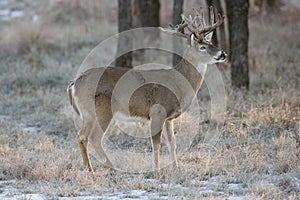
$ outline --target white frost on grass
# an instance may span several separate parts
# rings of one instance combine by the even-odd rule
[[[15,188],[10,186],[10,185],[15,183],[17,181],[13,180],[2,180],[4,181],[0,181],[0,199],[4,200],[17,199],[14,197],[21,195],[20,191]]]
[[[233,191],[237,191],[241,190],[242,186],[239,184],[228,184],[227,188],[228,186],[228,190]]]
[[[99,196],[95,195],[71,197],[56,197],[57,199],[62,200],[95,200],[99,199],[104,200],[116,200],[120,199],[125,200],[141,200],[164,199],[188,199],[188,197],[196,196],[197,198],[210,196],[221,197],[225,196],[225,192],[221,191],[217,191],[209,187],[209,181],[201,181],[191,180],[191,182],[200,183],[207,182],[203,185],[208,185],[207,187],[198,185],[198,187],[193,186],[187,187],[183,186],[179,184],[172,184],[160,183],[160,191],[148,191],[140,189],[135,190],[118,192],[114,193],[106,193]],[[15,182],[14,180],[9,180],[7,181],[0,181],[0,199],[7,200],[26,199],[35,200],[39,200],[50,199],[42,194],[23,194],[18,190],[9,185]],[[247,198],[244,196],[236,196],[232,195],[227,197],[228,200],[243,200]],[[237,189],[242,186],[238,184],[229,184],[227,189]],[[146,182],[150,184],[159,182],[154,179],[145,179],[145,183]]]
[[[8,21],[19,18],[24,17],[25,15],[24,11],[20,10],[16,10],[4,9],[0,9],[0,20],[4,21]]]
[[[10,16],[12,19],[17,18],[19,18],[24,16],[24,12],[20,10],[13,10],[12,12],[11,10]]]
[[[32,133],[36,133],[40,132],[40,128],[32,126],[30,126],[22,128],[22,131]]]
[[[18,195],[10,197],[4,197],[0,199],[5,200],[19,200],[21,199],[28,200],[26,199],[31,200],[44,200],[49,199],[45,196],[40,194],[20,194],[22,195]]]
[[[227,200],[244,200],[247,198],[244,196],[237,196],[233,197],[228,197]],[[247,199],[249,199],[248,197]]]
[[[10,15],[10,10],[8,9],[0,9],[0,16],[3,17],[1,16],[6,16]]]
[[[0,115],[0,121],[8,120],[10,117],[7,115]],[[0,15],[1,15],[1,14],[0,13]]]
[[[172,184],[162,183],[156,179],[144,179],[144,184],[149,185],[149,188],[154,185],[158,188],[151,191],[140,189],[136,189],[128,191],[121,191],[113,193],[106,193],[99,195],[95,195],[83,194],[76,197],[55,197],[56,199],[63,200],[95,200],[99,199],[108,200],[116,200],[120,199],[125,200],[141,200],[164,199],[188,199],[193,197],[197,197],[197,198],[213,196],[216,197],[225,197],[230,200],[243,200],[247,198],[241,192],[244,191],[241,184],[231,183],[226,185],[223,191],[217,190],[218,182],[218,177],[212,177],[206,181],[202,181],[195,179],[190,180],[190,185],[185,185],[170,183]],[[14,180],[6,180],[4,181],[0,181],[0,199],[6,200],[25,199],[36,200],[40,200],[49,199],[49,197],[42,194],[25,194],[20,191],[12,186],[16,181]],[[298,179],[294,181],[298,183]],[[129,179],[128,181],[134,181]],[[230,195],[228,197],[228,191]]]
[[[217,192],[210,189],[205,189],[207,190],[203,190],[199,192],[199,195],[202,196],[206,197],[207,196],[220,196],[224,195],[224,192],[218,191]],[[203,189],[202,187],[201,189]]]
[[[13,184],[17,181],[13,179],[11,180],[4,180],[0,181],[0,186],[4,185]]]
[[[293,188],[296,188],[294,189],[300,192],[300,178],[294,177],[293,178],[291,181],[291,186],[292,184]]]

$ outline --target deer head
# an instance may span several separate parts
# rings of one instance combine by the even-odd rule
[[[180,24],[175,25],[169,24],[171,29],[160,28],[161,31],[181,37],[187,39],[188,46],[200,54],[201,59],[201,63],[206,64],[211,64],[219,62],[223,62],[227,56],[225,52],[221,50],[217,47],[213,45],[211,41],[214,30],[224,22],[225,17],[218,14],[218,18],[216,23],[214,17],[213,7],[210,7],[210,21],[211,19],[210,25],[206,25],[203,8],[200,8],[200,10],[194,9],[196,14],[193,18],[191,15],[188,17],[181,15],[182,21]]]

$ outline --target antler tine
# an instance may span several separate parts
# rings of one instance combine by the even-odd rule
[[[200,14],[199,13],[197,9],[195,8],[193,8],[193,10],[196,14],[194,17],[193,21],[193,25],[194,23],[196,27],[198,27],[197,24],[197,22],[196,21]]]
[[[189,26],[192,26],[192,22],[189,18],[182,14],[181,15],[182,21],[186,22]]]
[[[202,27],[199,27],[196,35],[198,39],[200,39],[204,36],[202,35],[213,31],[214,30],[224,22],[224,18],[226,18],[220,14],[218,14],[218,18],[216,22],[215,21],[214,10],[212,5],[210,8],[210,25],[206,26],[206,24],[205,22],[203,9],[201,6],[200,10],[201,14],[200,12],[201,17],[199,17],[200,22],[201,26]],[[199,16],[199,12],[195,9],[195,10]]]
[[[194,29],[197,29],[198,25],[197,27],[197,23],[196,19],[197,21],[197,16],[193,16],[195,17],[192,19],[192,25]]]
[[[191,16],[189,16],[189,18],[182,14],[181,13],[182,22],[183,20],[186,24],[187,22],[187,27],[186,27],[191,33],[195,33],[197,31],[195,30],[194,29],[193,21]]]
[[[193,19],[191,15],[189,15],[189,17],[184,16],[186,15],[181,14],[182,20],[186,22],[189,25],[186,28],[193,34],[197,37],[198,35],[197,36],[198,29],[197,31],[198,27],[197,22],[196,23],[198,16],[194,16],[194,17]]]
[[[186,34],[185,35],[184,30],[187,26],[188,28],[188,24],[183,21],[183,22],[175,26],[175,29],[174,29],[176,33],[175,34],[182,37],[187,38],[190,36]]]
[[[200,28],[198,27],[200,26],[204,28],[205,24],[205,21],[203,19],[204,15],[202,6],[201,8],[200,6],[200,12],[195,8],[193,8],[193,9],[196,14],[196,16],[194,18],[195,23],[198,18],[199,20],[199,24],[200,22],[199,26],[196,26],[196,28]]]
[[[204,37],[200,34],[202,34],[202,30],[206,28],[207,28],[207,26],[205,22],[204,15],[204,8],[202,7],[201,6],[199,10],[195,8],[193,8],[193,9],[196,14],[193,20],[192,27],[193,27],[193,31],[191,31],[196,37],[199,40],[203,38]],[[199,20],[199,25],[197,24],[197,20]]]
[[[214,21],[214,11],[213,6],[210,6],[210,15],[211,25],[213,25]]]
[[[203,25],[203,28],[207,26],[206,25],[204,17],[204,11],[203,7],[200,7],[200,12],[201,16],[200,14],[200,20]]]
[[[171,29],[167,29],[159,27],[160,30],[167,33],[172,34],[174,34],[181,37],[188,38],[189,38],[189,35],[184,33],[184,29],[189,26],[188,25],[184,20],[183,22],[174,26],[174,25],[170,23],[169,25]]]
[[[173,24],[171,27],[171,28],[178,32],[184,33],[184,28],[185,28],[189,25],[187,24],[183,21],[182,23],[181,21],[181,23],[174,26]]]
[[[202,29],[199,33],[200,34],[208,33],[214,30],[224,22],[224,18],[226,17],[222,16],[220,15],[222,14],[218,14],[218,19],[216,23],[213,23],[209,26]]]
[[[200,15],[199,11],[195,8],[193,8],[193,10],[196,14],[193,20],[193,24],[197,30],[198,28],[201,24],[201,22],[198,23],[200,23],[198,26],[197,21],[198,17],[200,20]]]
[[[190,33],[194,35],[198,40],[201,40],[204,36],[206,34],[213,31],[215,29],[223,23],[225,17],[220,14],[218,14],[218,18],[216,22],[215,21],[214,10],[212,6],[210,8],[210,25],[207,26],[205,22],[204,15],[204,10],[201,6],[199,10],[195,9],[193,10],[197,13],[196,14],[193,19],[192,16],[187,17],[181,13],[182,23],[179,24],[174,26],[175,25],[170,24],[171,30],[163,29],[165,28],[159,28],[163,31],[171,34],[175,34],[180,37],[189,38],[190,35],[185,33],[184,30],[186,27],[190,32]],[[197,20],[199,20],[199,25],[197,21]]]

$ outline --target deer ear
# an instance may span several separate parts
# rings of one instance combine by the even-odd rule
[[[212,40],[213,32],[214,31],[211,32],[206,35],[205,34],[205,38],[207,41],[211,41]]]

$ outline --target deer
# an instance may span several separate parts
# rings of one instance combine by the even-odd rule
[[[218,14],[217,20],[214,19],[215,15],[212,6],[210,9],[210,24],[206,25],[203,8],[199,10],[195,9],[196,15],[187,17],[181,13],[182,22],[175,26],[170,24],[170,28],[158,28],[164,33],[171,34],[182,39],[187,41],[187,54],[193,52],[197,54],[197,66],[185,64],[187,62],[181,62],[175,66],[167,69],[152,69],[148,70],[141,68],[113,67],[109,66],[101,67],[94,67],[87,70],[69,83],[67,90],[70,104],[83,122],[77,136],[77,140],[80,150],[84,166],[91,172],[95,173],[88,152],[88,144],[89,142],[105,165],[114,169],[114,166],[110,159],[107,155],[102,145],[103,137],[112,126],[111,120],[116,119],[128,120],[131,119],[149,121],[150,138],[154,157],[153,162],[155,174],[159,174],[159,154],[162,142],[162,136],[166,141],[174,167],[178,166],[176,151],[176,141],[174,133],[174,120],[183,114],[189,107],[195,99],[204,79],[205,72],[208,64],[221,63],[227,59],[227,55],[224,51],[213,45],[211,41],[214,30],[223,23],[225,17]],[[114,89],[120,80],[122,83],[122,88],[124,96],[115,94]],[[147,82],[155,77],[158,80],[168,80],[169,86],[164,85],[157,82]],[[133,84],[138,84],[142,85],[128,95],[127,88]],[[187,83],[182,84],[182,79],[185,79]],[[189,85],[190,89],[184,85]]]

